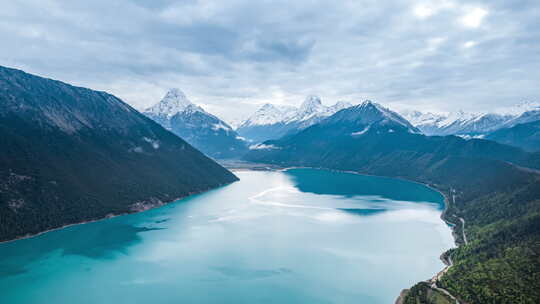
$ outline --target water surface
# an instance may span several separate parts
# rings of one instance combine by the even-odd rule
[[[440,219],[444,199],[439,193],[422,185],[400,180],[309,169],[297,169],[284,172],[245,171],[236,173],[242,181],[145,212],[67,228],[27,239],[0,245],[0,303],[23,304],[44,303],[156,303],[393,303],[400,290],[430,277],[443,267],[438,255],[454,245],[450,229]]]

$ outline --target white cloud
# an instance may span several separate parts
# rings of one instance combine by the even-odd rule
[[[466,12],[464,16],[460,19],[461,22],[465,27],[476,28],[480,26],[484,18],[488,15],[488,11],[482,8],[476,7],[474,8],[466,8]]]
[[[437,38],[432,38],[427,41],[429,51],[435,51],[448,39],[444,37],[435,37]]]
[[[436,14],[445,9],[449,9],[455,7],[455,2],[447,0],[441,0],[437,1],[433,0],[426,3],[418,4],[414,6],[413,11],[414,15],[419,18],[427,18],[432,16]]]
[[[264,103],[299,105],[307,94],[315,91],[328,104],[341,100],[357,101],[373,99],[389,106],[403,104],[418,108],[440,111],[451,111],[461,108],[468,111],[481,111],[489,107],[507,106],[525,99],[535,100],[539,99],[537,81],[540,76],[540,62],[537,55],[540,44],[540,31],[537,14],[538,0],[521,0],[518,5],[511,1],[497,0],[475,0],[473,5],[464,0],[344,1],[331,2],[319,0],[230,1],[118,0],[112,6],[110,0],[76,1],[44,0],[4,1],[0,10],[0,64],[78,85],[113,93],[139,110],[158,102],[169,87],[179,87],[188,92],[192,100],[210,112],[227,120],[236,120],[250,114]],[[485,28],[488,20],[490,31],[467,31],[463,29]]]
[[[465,48],[471,48],[477,45],[477,42],[475,41],[468,41],[464,43],[463,46]]]
[[[434,10],[430,7],[426,5],[417,5],[414,9],[414,13],[417,17],[424,18],[429,17],[434,14]]]

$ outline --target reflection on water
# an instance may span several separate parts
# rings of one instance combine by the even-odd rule
[[[350,208],[340,208],[338,209],[352,214],[362,215],[365,216],[369,215],[373,215],[386,211],[387,209],[376,208],[372,209],[368,209]]]
[[[433,191],[427,191],[424,185],[403,180],[381,177],[352,174],[333,171],[305,169],[288,170],[287,173],[297,189],[302,192],[309,192],[317,194],[330,195],[338,195],[347,197],[362,196],[380,197],[391,200],[415,202],[429,202],[436,203],[444,210],[444,200],[440,193]]]
[[[244,303],[391,303],[402,289],[431,276],[443,266],[438,257],[441,252],[453,245],[450,229],[439,219],[443,200],[439,193],[421,185],[399,180],[309,169],[298,169],[285,172],[239,172],[240,182],[150,211],[62,229],[32,238],[0,245],[0,303],[43,303],[44,298],[53,303],[86,303]]]

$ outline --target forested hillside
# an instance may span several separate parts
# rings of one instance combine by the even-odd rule
[[[181,139],[110,94],[72,86],[64,83],[31,75],[18,70],[0,67],[0,241],[7,240],[83,221],[96,219],[111,215],[143,210],[191,194],[207,190],[237,180],[234,175],[192,147]]]

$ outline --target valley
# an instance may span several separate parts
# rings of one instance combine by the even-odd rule
[[[244,300],[242,293],[249,284],[255,294],[244,294],[268,303],[291,300],[317,303],[339,298],[346,304],[362,299],[371,303],[387,303],[401,294],[399,303],[471,303],[502,302],[535,303],[540,297],[537,277],[540,212],[540,152],[536,152],[536,116],[539,110],[534,107],[501,119],[488,114],[465,120],[455,119],[446,130],[474,130],[452,135],[430,135],[420,114],[411,120],[371,100],[354,105],[342,102],[326,107],[317,96],[308,96],[299,108],[265,105],[236,129],[189,100],[180,89],[171,89],[160,102],[140,113],[114,96],[27,74],[19,70],[0,68],[0,86],[2,104],[0,167],[0,237],[3,242],[34,236],[0,245],[0,256],[5,257],[0,273],[0,284],[15,292],[7,294],[12,303],[37,303],[40,292],[26,295],[21,291],[30,279],[46,276],[42,290],[56,294],[58,303],[66,302],[55,284],[69,278],[96,285],[105,276],[114,278],[130,267],[146,269],[137,261],[147,253],[169,245],[197,255],[211,247],[226,260],[216,264],[220,257],[203,253],[199,259],[184,253],[184,263],[194,263],[188,274],[161,272],[162,263],[151,262],[147,271],[179,281],[197,278],[203,283],[182,282],[191,288],[175,290],[161,281],[149,284],[162,290],[162,296],[188,298],[194,301],[217,302],[218,298],[202,298],[202,290],[214,290],[219,297]],[[88,303],[114,301],[119,290],[127,290],[142,298],[128,282],[101,299],[88,297]],[[342,281],[327,281],[322,277],[334,267],[347,274],[349,285]],[[325,252],[305,261],[304,269],[292,266],[302,256],[310,255],[295,244],[307,244],[310,252]],[[262,248],[277,255],[266,256],[275,264],[268,269],[257,256]],[[375,289],[361,274],[366,270],[380,281]],[[293,284],[283,277],[298,276],[311,284]],[[82,233],[91,237],[88,246],[73,240]],[[47,266],[65,269],[50,278],[46,273]],[[406,280],[387,280],[396,269]],[[188,239],[168,235],[168,231],[179,233],[186,229]],[[322,293],[308,286],[322,284],[330,288]],[[103,262],[113,269],[118,268],[113,274],[100,268]],[[268,249],[262,240],[270,240],[278,247]],[[83,269],[92,273],[91,278],[84,275],[80,266],[91,265]],[[171,222],[175,208],[184,210]],[[166,265],[179,263],[165,255]],[[296,260],[288,260],[283,253],[297,255]],[[321,267],[320,273],[305,270]],[[108,226],[116,231],[107,236]],[[209,231],[198,235],[198,229]],[[140,246],[146,250],[132,251]]]
[[[504,1],[475,0],[283,1],[158,0],[28,1],[2,1],[0,21],[0,304],[215,304],[539,304],[540,296],[540,0]]]

